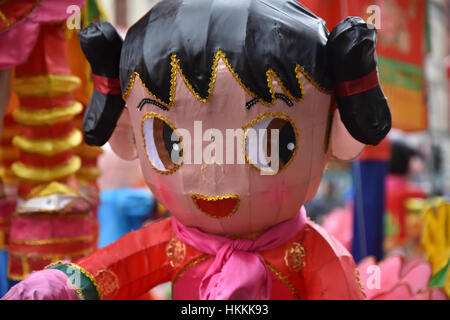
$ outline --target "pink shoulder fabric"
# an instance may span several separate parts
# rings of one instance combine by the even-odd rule
[[[82,8],[84,4],[85,0],[43,0],[33,9],[31,13],[10,27],[0,33],[0,43],[7,44],[0,52],[0,70],[9,69],[25,62],[34,46],[38,36],[40,24],[52,22],[63,21],[71,16],[72,13],[67,13],[67,8],[72,5],[76,5]]]
[[[71,284],[69,278],[61,271],[52,269],[51,269],[34,272],[25,279],[10,289],[1,300],[78,300],[77,295]]]

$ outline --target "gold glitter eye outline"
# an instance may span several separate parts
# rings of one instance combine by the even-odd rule
[[[296,156],[299,148],[299,132],[294,122],[286,115],[282,113],[277,113],[272,112],[268,113],[265,113],[259,116],[242,127],[244,133],[242,137],[243,141],[242,146],[243,144],[243,151],[246,163],[251,167],[262,174],[273,175],[271,176],[278,175],[284,171],[292,163]],[[295,137],[296,141],[295,140],[296,145],[292,155],[288,162],[283,166],[275,173],[269,172],[260,168],[252,163],[251,163],[247,153],[247,130],[262,120],[268,118],[278,118],[289,122],[294,132]]]
[[[182,166],[183,162],[183,149],[182,136],[178,132],[176,128],[170,120],[163,116],[154,112],[149,113],[145,113],[142,118],[141,123],[141,134],[143,143],[144,151],[149,162],[152,168],[157,172],[164,175],[169,175],[174,173]],[[155,165],[152,160],[148,152],[147,145],[147,140],[144,131],[144,127],[146,120],[151,119],[158,119],[165,123],[177,135],[179,139],[180,151],[180,157],[178,163],[171,168],[166,170],[162,170]],[[155,141],[154,143],[156,149]],[[159,154],[158,157],[159,159]]]

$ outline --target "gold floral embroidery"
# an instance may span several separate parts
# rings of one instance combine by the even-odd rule
[[[166,247],[166,253],[169,260],[170,265],[174,268],[180,266],[184,261],[186,257],[186,247],[184,243],[180,242],[177,238],[173,237]]]
[[[176,75],[178,70],[178,72],[188,88],[200,102],[206,103],[212,93],[216,79],[217,68],[219,59],[223,61],[240,86],[251,96],[255,98],[258,96],[247,87],[244,84],[229,62],[224,52],[219,49],[215,55],[211,69],[212,69],[208,90],[208,94],[206,98],[202,98],[194,89],[185,76],[180,66],[180,61],[175,54],[171,56],[171,84],[169,96],[169,103],[164,102],[157,97],[146,86],[140,77],[139,73],[135,72],[130,76],[130,80],[123,96],[123,99],[126,100],[132,89],[137,78],[138,78],[142,86],[152,98],[166,107],[170,108],[174,105],[175,101]],[[273,69],[268,69],[266,73],[268,85],[272,98],[273,99],[269,102],[259,98],[259,102],[267,106],[271,106],[276,101],[272,78],[276,79],[280,86],[290,99],[295,101],[299,101],[303,98],[296,98],[289,92]],[[297,80],[303,97],[304,93],[304,88],[301,79],[301,73],[320,91],[327,94],[331,94],[333,92],[322,87],[305,71],[303,67],[296,65],[295,70]]]
[[[115,293],[119,288],[119,280],[116,274],[110,270],[101,270],[96,273],[95,279],[97,282],[99,289],[100,287],[103,295],[104,296],[113,296]]]
[[[275,175],[277,175],[284,171],[291,163],[295,158],[296,155],[299,148],[298,146],[299,138],[299,132],[295,124],[287,115],[281,113],[277,113],[269,112],[271,113],[266,113],[259,116],[253,120],[242,127],[244,133],[242,136],[243,141],[242,145],[246,163],[250,165],[254,169],[262,173],[262,170],[251,163],[248,157],[247,152],[247,138],[246,140],[247,134],[247,129],[254,126],[258,122],[266,118],[280,118],[289,122],[294,130],[297,145],[296,146],[293,154],[289,161],[280,169],[278,171]]]
[[[301,245],[301,244],[297,242],[294,242],[286,249],[284,258],[286,266],[288,267],[291,272],[297,273],[303,269],[301,268],[304,268],[306,264],[305,255],[306,257],[305,250]]]
[[[193,201],[195,205],[201,212],[210,217],[217,218],[215,219],[229,218],[234,215],[239,207],[240,201],[240,199],[238,195],[233,194],[229,194],[217,196],[206,196],[194,193],[191,193],[190,196]],[[226,216],[222,217],[219,217],[212,215],[199,206],[196,200],[198,199],[208,201],[217,201],[227,199],[232,199],[236,200],[236,202],[235,206],[231,212]]]

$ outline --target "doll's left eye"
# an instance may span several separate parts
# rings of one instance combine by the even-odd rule
[[[169,174],[176,171],[182,163],[182,139],[177,133],[175,128],[167,118],[155,113],[149,113],[144,115],[141,126],[142,134],[144,141],[144,148],[151,164],[156,171],[165,174]]]
[[[245,138],[245,157],[247,162],[254,168],[266,174],[273,175],[278,173],[283,169],[287,167],[293,159],[297,151],[298,145],[298,134],[294,124],[288,117],[283,114],[273,113],[268,113],[257,118],[247,125],[243,127]]]

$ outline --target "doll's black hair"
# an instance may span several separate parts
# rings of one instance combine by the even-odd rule
[[[199,99],[205,99],[209,96],[214,66],[219,52],[241,83],[253,97],[268,105],[274,101],[268,82],[268,72],[275,72],[289,96],[301,99],[303,94],[298,78],[300,74],[310,80],[319,90],[329,93],[335,92],[337,104],[343,122],[354,138],[366,144],[378,144],[390,130],[391,118],[387,102],[379,86],[376,69],[377,64],[375,51],[377,31],[358,18],[348,18],[342,22],[329,34],[324,22],[295,0],[163,0],[158,3],[129,30],[122,47],[121,54],[118,50],[120,38],[114,37],[115,43],[106,37],[91,37],[89,32],[80,32],[80,38],[89,61],[118,72],[118,64],[111,64],[107,55],[114,56],[114,61],[120,54],[120,81],[122,93],[125,97],[137,75],[158,103],[168,107],[173,101],[173,69],[175,63]],[[106,115],[120,107],[110,107],[108,103],[120,103],[103,98],[96,94],[91,102],[95,107],[89,108],[84,120],[84,132],[98,132],[98,138],[86,139],[89,144],[102,145],[108,140],[120,114]],[[96,23],[100,30],[109,28],[107,23]],[[85,121],[91,117],[91,111],[99,121]],[[362,85],[358,87],[359,78]]]
[[[120,85],[118,85],[119,71],[119,67],[122,45],[122,40],[113,26],[108,23],[103,22],[90,24],[87,28],[80,31],[79,36],[81,47],[85,55],[91,66],[94,82],[94,87],[93,94],[86,110],[83,120],[83,131],[86,144],[100,146],[106,143],[111,136],[115,128],[117,122],[123,110],[125,103],[121,95]],[[103,86],[98,85],[95,80],[97,78],[105,80]],[[119,89],[113,88],[111,82],[115,82]]]

